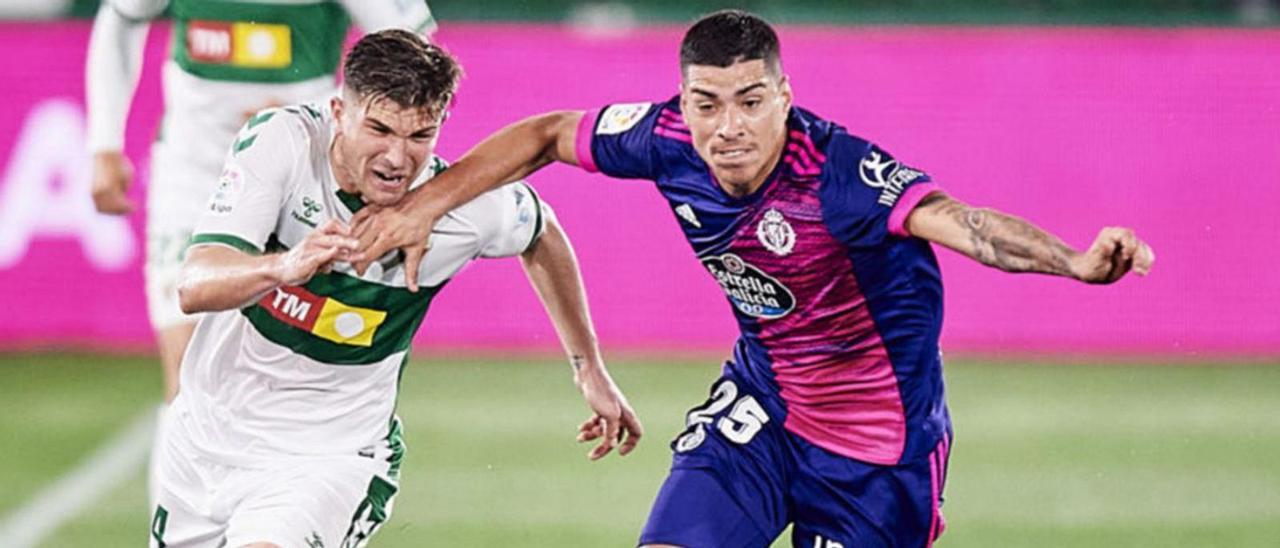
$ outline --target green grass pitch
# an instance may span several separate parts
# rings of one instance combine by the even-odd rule
[[[949,527],[938,547],[1131,547],[1272,547],[1280,542],[1280,366],[988,363],[956,360],[947,365],[948,395],[957,432],[945,509]],[[634,455],[591,463],[584,458],[588,447],[573,442],[575,427],[587,415],[564,364],[555,360],[490,358],[416,360],[405,373],[399,405],[410,445],[394,516],[373,541],[374,547],[593,547],[631,547],[669,462],[668,441],[681,427],[684,410],[702,401],[718,370],[717,360],[616,359],[609,366],[645,422],[648,434]],[[57,354],[0,354],[0,518],[18,507],[157,400],[159,370],[149,359]],[[139,546],[146,542],[147,522],[143,470],[95,502],[87,513],[62,526],[44,547]],[[786,536],[775,546],[790,546]]]

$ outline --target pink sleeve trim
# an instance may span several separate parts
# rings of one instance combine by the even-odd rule
[[[591,149],[591,144],[597,119],[600,113],[599,108],[585,112],[578,125],[575,140],[575,151],[579,166],[588,172],[597,173],[599,169],[594,160]]]
[[[918,203],[930,194],[937,191],[941,191],[941,187],[935,183],[929,182],[911,186],[903,194],[893,209],[888,220],[888,229],[891,234],[900,237],[907,237],[911,236],[905,225],[908,216]]]

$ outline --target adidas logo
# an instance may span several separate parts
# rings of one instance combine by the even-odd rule
[[[702,228],[702,226],[695,214],[692,208],[689,204],[682,204],[675,208],[675,212],[683,219],[690,224],[698,228]]]

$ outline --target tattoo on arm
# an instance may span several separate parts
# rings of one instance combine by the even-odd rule
[[[571,366],[572,366],[575,372],[577,372],[581,370],[585,364],[586,360],[584,356],[580,355],[572,355],[570,359]]]
[[[1077,253],[1056,237],[1022,219],[989,209],[971,207],[950,199],[940,211],[965,230],[973,250],[973,258],[981,263],[1010,272],[1037,272],[1072,277],[1069,259]],[[921,205],[929,203],[927,198]]]

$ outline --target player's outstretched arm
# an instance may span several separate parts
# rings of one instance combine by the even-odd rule
[[[544,232],[539,238],[521,257],[524,268],[556,328],[574,371],[574,380],[593,413],[579,428],[578,441],[602,440],[588,453],[588,458],[596,460],[608,454],[616,445],[621,456],[632,451],[643,434],[642,425],[624,396],[610,377],[600,353],[589,311],[578,265],[569,241],[553,215],[548,215]]]
[[[149,25],[146,19],[135,19],[127,16],[112,2],[103,2],[95,17],[91,34],[85,69],[86,99],[88,119],[89,148],[92,155],[92,195],[95,207],[100,213],[125,214],[133,210],[133,205],[126,196],[134,174],[133,165],[123,153],[124,136],[128,110],[142,65],[145,39]]]
[[[362,273],[372,262],[391,250],[399,248],[404,252],[407,277],[410,291],[416,291],[417,268],[427,249],[428,236],[436,222],[448,212],[489,190],[523,178],[555,160],[577,165],[574,143],[577,125],[583,115],[582,111],[561,111],[534,116],[501,129],[474,147],[448,169],[434,178],[431,184],[422,186],[411,192],[396,206],[384,208],[364,208],[353,219],[353,233],[360,242],[360,253],[354,258],[357,271]]]
[[[241,308],[259,299],[268,292],[282,285],[295,285],[305,283],[318,272],[328,269],[335,261],[347,259],[357,243],[350,235],[349,228],[335,220],[331,220],[312,232],[297,246],[287,252],[261,255],[252,255],[233,248],[214,244],[200,244],[189,249],[181,272],[178,290],[180,307],[184,313],[211,312]]]
[[[1036,272],[1068,277],[1089,283],[1106,284],[1117,281],[1131,270],[1138,275],[1146,275],[1154,263],[1154,252],[1128,228],[1108,227],[1103,229],[1089,249],[1082,253],[1070,247],[1057,237],[1020,218],[986,208],[976,208],[958,201],[939,191],[922,200],[907,218],[906,228],[914,236],[946,246],[987,265],[1009,272]]]

